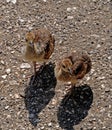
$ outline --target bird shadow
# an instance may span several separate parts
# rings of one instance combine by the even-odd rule
[[[78,87],[74,87],[74,89],[72,93],[69,97],[68,99],[68,95],[67,93],[61,102],[58,108],[58,112],[57,115],[59,124],[62,129],[69,130],[74,130],[73,126],[79,124],[82,120],[83,119],[88,115],[88,111],[91,107],[91,105],[93,101],[93,93],[90,87],[87,84],[83,85],[82,85]]]
[[[55,94],[55,87],[57,83],[57,81],[54,74],[54,64],[50,63],[48,64],[43,66],[42,65],[38,71],[37,71],[35,76],[33,75],[30,79],[29,85],[25,88],[25,96],[24,100],[27,111],[28,109],[29,115],[29,120],[32,125],[36,127],[38,123],[39,121],[40,123],[40,118],[39,120],[38,115],[45,107],[53,97]]]

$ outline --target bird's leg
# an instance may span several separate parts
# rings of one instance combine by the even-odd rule
[[[68,90],[67,88],[68,95],[71,95],[74,89],[75,85],[73,84],[71,84],[71,86]]]
[[[46,62],[44,62],[40,68],[40,70],[41,72],[46,64]]]
[[[66,83],[68,84],[63,84],[66,85],[65,88],[67,92],[71,87],[71,82]]]
[[[46,64],[46,63],[45,61],[43,64],[43,68]]]
[[[71,85],[69,89],[67,89],[67,94],[65,99],[64,102],[65,104],[66,102],[72,95],[72,93],[74,89],[75,85],[71,83]]]
[[[34,76],[36,73],[36,63],[37,62],[33,61],[34,72]]]
[[[40,64],[36,64],[36,63],[37,62],[33,61],[34,70],[34,74],[36,74],[36,70],[39,70],[40,66]]]
[[[35,76],[36,72],[36,62],[33,61],[32,64],[33,62],[33,69],[34,73],[33,73]],[[33,74],[30,74],[26,76],[26,79],[31,78],[31,75]]]

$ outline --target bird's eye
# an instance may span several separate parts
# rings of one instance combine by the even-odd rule
[[[25,39],[26,42],[28,42],[28,39]]]
[[[65,65],[62,65],[63,68],[66,68]]]

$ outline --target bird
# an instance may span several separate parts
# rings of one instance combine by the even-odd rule
[[[45,65],[47,61],[48,61],[54,50],[55,45],[55,41],[54,37],[48,29],[44,28],[36,28],[38,29],[31,30],[26,33],[25,38],[25,45],[23,53],[24,57],[24,59],[25,59],[32,62],[33,64],[34,70],[34,74],[36,74],[36,68],[37,70],[36,66],[37,68],[36,62],[43,63]]]
[[[64,82],[70,82],[71,88],[69,88],[70,90],[70,95],[74,87],[78,82],[79,81],[89,72],[90,72],[92,65],[90,57],[84,52],[82,51],[73,51],[71,54],[66,57],[63,58],[56,63],[55,70],[55,75],[57,79],[58,80]]]

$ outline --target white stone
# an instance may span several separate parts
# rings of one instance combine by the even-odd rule
[[[111,56],[109,56],[108,59],[111,60]]]
[[[14,4],[18,1],[16,0],[5,0],[8,2],[12,2]]]
[[[42,126],[41,129],[42,130],[46,127]]]
[[[22,63],[20,66],[21,69],[27,69],[31,68],[30,64],[26,63]]]
[[[89,36],[91,36],[97,38],[101,37],[100,36],[96,34],[93,34]]]
[[[4,64],[4,62],[5,61],[1,60],[1,63]]]
[[[18,99],[20,98],[19,94],[15,94],[14,96],[17,100]]]
[[[47,0],[42,0],[45,2],[47,2]]]
[[[48,122],[48,126],[51,127],[52,125],[51,121],[49,124]]]
[[[93,69],[91,69],[91,74],[94,73],[95,70]]]
[[[19,20],[20,22],[24,22],[24,20],[20,18]]]
[[[28,29],[31,30],[34,28],[30,26],[29,25]]]
[[[52,100],[52,105],[55,105],[57,102],[57,100],[53,99]]]
[[[73,16],[67,16],[67,18],[68,20],[73,19]]]
[[[6,106],[5,109],[7,110],[9,107],[10,106]]]
[[[11,69],[9,67],[7,70],[6,68],[6,72],[8,75],[11,71]]]
[[[7,115],[7,118],[11,118],[11,115]]]
[[[17,0],[12,0],[10,1],[14,4],[16,4]]]
[[[20,84],[16,82],[18,81],[12,80],[8,82],[10,83],[8,84],[13,85],[18,85]]]
[[[10,0],[6,0],[6,2],[10,2]]]
[[[90,77],[86,77],[87,82],[89,79],[90,81]]]
[[[67,10],[69,12],[73,11],[71,10],[73,9],[68,7]]]
[[[11,54],[14,54],[15,52],[16,51],[11,51]]]
[[[101,77],[97,78],[101,80],[105,79],[105,77],[103,76]]]
[[[4,79],[6,79],[7,75],[2,75],[1,77]]]
[[[78,7],[73,7],[73,10],[76,10],[77,8]]]
[[[100,48],[101,46],[99,43],[96,47],[96,48]]]
[[[111,107],[111,105],[109,105],[109,110]]]
[[[27,76],[25,75],[21,76],[24,78]]]
[[[105,85],[103,84],[100,86],[103,88],[105,88]]]

